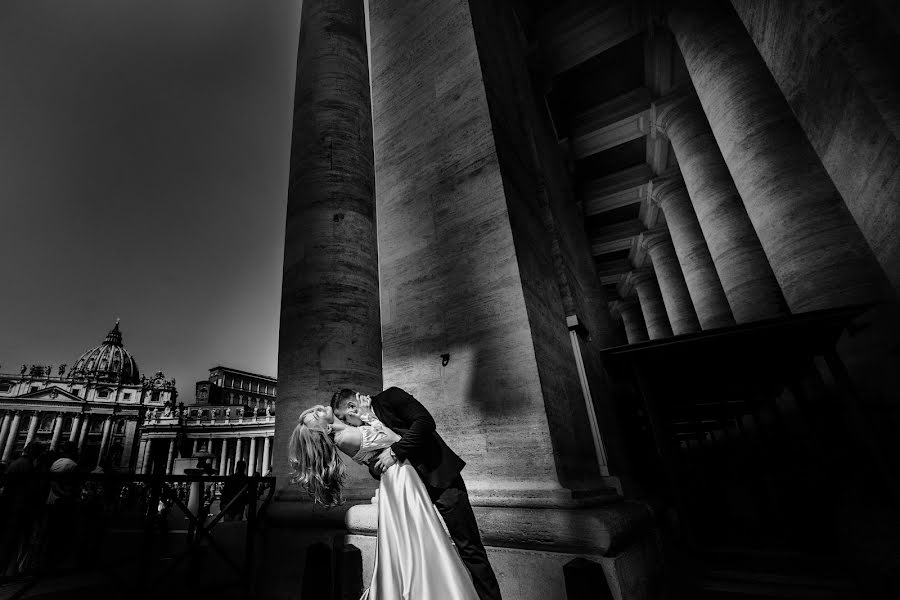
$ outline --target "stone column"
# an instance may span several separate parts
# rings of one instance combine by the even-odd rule
[[[668,232],[663,227],[644,232],[640,235],[639,242],[647,251],[653,264],[668,317],[674,334],[678,335],[700,331],[700,325],[674,248]]]
[[[144,458],[142,468],[142,473],[147,474],[152,473],[153,439],[148,437],[145,441]]]
[[[19,411],[15,411],[10,424],[5,446],[0,446],[2,449],[2,456],[0,456],[0,462],[5,463],[9,463],[12,458],[13,451],[16,443],[21,416]]]
[[[323,0],[302,3],[300,43],[298,53],[284,257],[279,343],[278,387],[280,419],[276,419],[276,446],[285,449],[298,413],[311,403],[327,404],[335,391],[346,386],[370,393],[382,390],[380,313],[378,291],[378,249],[376,241],[372,128],[366,27],[363,0]],[[275,462],[280,488],[287,488],[290,468],[287,459]],[[347,466],[369,490],[374,486],[372,480],[361,466]]]
[[[679,175],[653,179],[651,195],[663,210],[673,246],[683,273],[686,284],[701,327],[703,330],[734,325],[735,320],[714,264],[683,180]]]
[[[77,415],[73,418],[72,427],[69,437],[69,442],[75,442],[80,432],[80,427],[82,418],[81,415]]]
[[[271,436],[266,435],[263,440],[263,444],[262,463],[260,468],[260,472],[263,476],[267,475],[271,466],[271,455],[270,457],[271,449]]]
[[[612,311],[619,315],[623,322],[627,341],[630,345],[636,343],[649,339],[647,329],[641,309],[640,302],[634,297],[613,301],[610,306]]]
[[[173,469],[174,465],[175,451],[175,440],[173,437],[169,442],[168,453],[166,461],[166,467],[165,474],[172,474]]]
[[[673,336],[673,332],[667,316],[666,308],[661,294],[656,275],[648,267],[630,271],[622,285],[625,294],[620,289],[620,295],[627,297],[632,288],[636,291],[650,340],[654,340]]]
[[[3,416],[2,422],[0,422],[0,448],[4,447],[7,437],[12,417],[10,412],[6,412]]]
[[[237,462],[242,460],[242,439],[237,437],[236,441],[234,458],[233,463],[235,469],[237,464]]]
[[[256,474],[256,437],[251,437],[248,455],[248,466],[247,473],[252,476]]]
[[[878,260],[896,289],[900,291],[900,203],[900,178],[896,174],[900,160],[900,85],[896,57],[900,37],[881,20],[871,6],[846,0],[802,0],[773,3],[761,11],[753,0],[731,0],[733,5],[791,109]]]
[[[110,435],[112,427],[112,416],[110,415],[104,421],[102,430],[101,443],[98,456],[98,464],[106,455],[108,450]]]
[[[696,230],[692,231],[692,221],[696,220],[736,322],[743,323],[786,315],[788,311],[778,283],[725,163],[696,95],[691,91],[672,95],[654,104],[658,127],[671,141],[695,216],[693,220],[684,205],[684,200],[675,187],[662,181],[660,187],[654,186],[654,195],[663,210],[673,235],[686,238],[696,247]]]
[[[36,435],[39,424],[39,413],[32,413],[30,418],[29,427],[26,438],[25,444],[26,446],[31,443],[34,439]]]
[[[715,1],[682,0],[670,11],[669,22],[685,60],[686,66],[717,142],[791,311],[801,312],[883,300],[887,280],[854,221],[758,53],[744,26],[730,8]]]
[[[83,450],[87,436],[89,432],[90,426],[90,415],[84,415],[84,416],[78,441],[78,450],[80,454]]]
[[[60,412],[55,418],[51,441],[50,450],[56,450],[58,446],[59,441],[62,429],[63,420],[63,416]]]
[[[225,476],[227,473],[226,469],[227,463],[227,449],[228,441],[226,437],[221,440],[221,447],[219,463],[218,468],[218,472],[219,476]]]
[[[194,439],[192,445],[192,450],[191,455],[194,456],[198,451],[198,447],[199,441],[198,439]]]

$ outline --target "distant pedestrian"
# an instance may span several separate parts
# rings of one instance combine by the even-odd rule
[[[15,576],[20,572],[20,560],[26,553],[35,520],[40,514],[42,483],[34,479],[16,480],[16,476],[34,473],[38,457],[45,451],[45,446],[39,442],[31,442],[25,447],[21,456],[12,462],[5,472],[10,476],[4,489],[4,501],[0,524],[0,575]]]
[[[246,474],[246,464],[242,459],[236,463],[234,474],[225,482],[220,499],[220,509],[225,511],[225,519],[226,521],[243,520],[244,507],[247,503],[247,492],[248,478]],[[232,499],[234,499],[232,504],[228,506]]]

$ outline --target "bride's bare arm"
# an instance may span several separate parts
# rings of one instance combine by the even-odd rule
[[[335,442],[340,450],[351,458],[355,456],[358,452],[362,443],[362,434],[359,428],[355,427],[348,427],[341,432],[341,435],[336,437]]]

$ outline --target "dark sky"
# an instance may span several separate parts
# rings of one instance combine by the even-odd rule
[[[101,342],[118,316],[127,349],[134,355],[143,374],[161,370],[178,381],[181,400],[193,400],[193,384],[218,364],[274,375],[276,370],[278,315],[299,2],[213,0],[67,1],[3,0],[0,11],[0,372],[17,372],[21,363],[72,364],[83,351]]]

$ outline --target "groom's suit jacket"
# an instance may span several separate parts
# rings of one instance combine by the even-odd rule
[[[403,437],[390,447],[399,460],[408,460],[418,472],[424,483],[434,488],[448,488],[466,464],[463,460],[451,450],[437,432],[434,420],[426,408],[411,395],[398,387],[392,387],[372,397],[371,408],[380,421]]]

